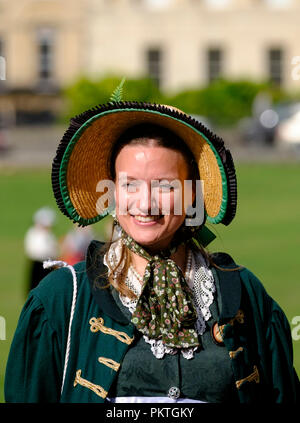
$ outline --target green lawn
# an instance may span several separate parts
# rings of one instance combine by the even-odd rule
[[[217,235],[217,239],[210,246],[210,251],[225,251],[231,254],[237,262],[249,268],[261,279],[267,290],[285,311],[290,322],[294,316],[300,315],[300,287],[297,267],[300,243],[300,187],[299,164],[239,164],[237,168],[239,195],[237,215],[230,228],[209,226]],[[6,340],[0,340],[0,402],[4,401],[3,386],[5,367],[10,344],[25,297],[25,275],[26,263],[23,252],[23,237],[31,222],[32,215],[36,209],[44,205],[56,207],[51,191],[50,174],[49,169],[33,170],[7,170],[0,170],[1,221],[0,242],[1,265],[0,272],[1,293],[0,298],[0,315],[6,319]],[[58,212],[58,219],[55,231],[58,236],[63,235],[71,226],[67,219]],[[295,370],[300,374],[300,341],[294,341]]]

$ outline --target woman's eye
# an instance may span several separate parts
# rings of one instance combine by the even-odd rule
[[[126,183],[122,185],[122,188],[126,190],[128,191],[126,192],[136,192],[137,187],[136,183],[132,182],[128,183]]]

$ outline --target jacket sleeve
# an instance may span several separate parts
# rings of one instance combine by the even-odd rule
[[[273,301],[273,308],[266,335],[266,339],[269,351],[270,357],[271,372],[273,388],[274,402],[279,403],[296,403],[299,399],[299,380],[293,365],[293,350],[290,326],[284,313],[275,301]]]
[[[254,318],[253,323],[253,328],[255,328],[256,338],[254,343],[258,349],[257,354],[260,359],[260,363],[270,391],[270,400],[274,403],[295,403],[299,398],[299,380],[293,365],[293,349],[290,325],[284,312],[274,299],[269,296],[259,279],[252,272],[245,268],[240,273],[243,284],[247,291],[248,297]]]
[[[58,402],[60,395],[60,391],[62,370],[61,349],[56,331],[52,328],[43,305],[38,297],[31,293],[21,313],[10,351],[7,364],[5,380],[5,402],[17,403]]]

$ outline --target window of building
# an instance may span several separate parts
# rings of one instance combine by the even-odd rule
[[[146,54],[147,58],[146,57],[147,63],[147,71],[149,76],[152,80],[156,82],[157,86],[159,87],[161,86],[162,72],[162,53],[160,49],[156,48],[151,48],[149,49],[148,49]]]
[[[6,61],[4,55],[4,42],[2,38],[0,36],[0,80],[3,81],[6,79]]]
[[[231,0],[204,0],[204,2],[207,6],[215,8],[222,8],[228,6],[230,4]]]
[[[207,67],[208,81],[210,82],[214,81],[218,79],[222,76],[223,58],[223,53],[221,49],[219,48],[209,48],[207,52]]]
[[[135,0],[132,2],[136,5],[141,5],[146,7],[150,9],[163,9],[168,7],[172,4],[173,0]]]
[[[291,4],[291,0],[265,0],[266,4],[272,7],[285,7],[290,5]]]
[[[54,75],[54,31],[48,28],[38,29],[37,42],[38,46],[38,77],[40,81],[49,81],[53,79]]]
[[[168,7],[172,2],[172,0],[143,0],[144,4],[149,7],[154,8],[161,8]]]
[[[282,83],[283,75],[283,53],[282,49],[278,48],[270,48],[268,52],[268,63],[269,77],[270,81],[274,83],[279,85]]]

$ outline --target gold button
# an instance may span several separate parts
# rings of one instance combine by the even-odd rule
[[[223,341],[222,333],[219,326],[217,322],[215,322],[212,327],[211,330],[211,334],[214,341],[217,345],[222,345],[224,344]]]

